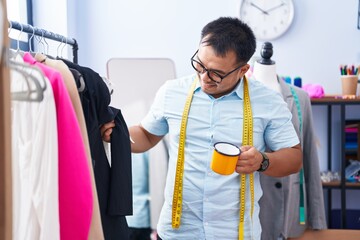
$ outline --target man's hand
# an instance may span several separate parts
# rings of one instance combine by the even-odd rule
[[[114,121],[112,121],[107,123],[106,123],[101,126],[100,129],[101,134],[103,141],[108,142],[110,142],[111,137],[110,136],[112,132],[113,127],[115,127],[115,125]]]
[[[260,167],[262,160],[262,156],[260,152],[254,147],[252,146],[243,146],[239,149],[241,149],[241,153],[239,156],[236,167],[235,171],[240,174],[249,174],[254,172],[258,170]]]

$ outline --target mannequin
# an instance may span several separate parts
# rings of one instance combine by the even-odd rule
[[[254,62],[253,73],[253,77],[257,80],[263,83],[268,87],[278,92],[280,92],[280,86],[277,78],[276,67],[275,62],[270,59],[273,54],[273,47],[271,43],[269,42],[265,42],[262,47],[261,52],[261,56],[262,58]]]
[[[276,72],[276,67],[275,62],[270,59],[273,53],[272,44],[265,41],[261,51],[262,58],[254,63],[254,68],[253,75],[255,79],[262,82],[270,88],[281,94],[289,109],[292,114],[292,122],[298,135],[303,151],[303,169],[299,172],[286,177],[280,178],[270,177],[260,173],[260,181],[263,191],[263,196],[260,200],[260,220],[262,227],[262,240],[275,239],[275,240],[299,237],[303,235],[306,230],[315,230],[326,229],[325,209],[324,205],[322,188],[319,171],[320,172],[316,146],[316,138],[313,129],[312,113],[310,99],[307,93],[302,89],[278,80]]]

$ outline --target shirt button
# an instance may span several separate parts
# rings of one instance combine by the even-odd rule
[[[208,222],[205,222],[205,226],[208,226]]]
[[[208,202],[209,200],[209,198],[205,198],[205,201]]]
[[[211,176],[213,174],[210,172],[208,172],[208,176]]]

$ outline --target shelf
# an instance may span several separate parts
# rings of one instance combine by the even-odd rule
[[[323,188],[328,190],[327,193],[328,207],[327,205],[329,227],[331,227],[332,217],[332,190],[340,190],[340,228],[347,228],[347,219],[346,212],[347,214],[346,201],[346,191],[349,189],[353,189],[360,190],[360,182],[346,182],[345,175],[346,166],[349,158],[353,158],[360,159],[360,128],[359,119],[346,119],[346,112],[351,110],[347,107],[356,105],[360,107],[360,96],[345,97],[343,96],[328,95],[318,99],[312,98],[311,101],[311,105],[316,106],[325,106],[327,118],[326,122],[327,128],[327,168],[332,171],[332,161],[335,161],[333,153],[337,150],[340,151],[340,158],[336,155],[337,161],[340,161],[340,174],[341,178],[339,181],[322,183]],[[349,139],[345,129],[348,127],[355,127],[358,126],[357,135],[357,144],[358,148],[357,154],[352,147],[346,147],[346,143]],[[334,148],[333,135],[334,130],[333,113],[333,109],[340,113],[338,114],[339,122],[335,125],[336,130],[340,130],[340,138],[337,137],[340,142],[337,146],[336,150]]]
[[[360,104],[360,96],[356,96],[355,98],[342,98],[342,96],[328,95],[321,98],[311,98],[311,103],[314,105],[324,105],[341,104],[345,104],[349,105],[354,104]]]
[[[326,182],[324,183],[323,181],[322,186],[325,188],[341,188],[340,181],[335,181],[331,182]],[[346,182],[345,185],[345,187],[349,189],[353,188],[356,189],[360,189],[360,182]]]

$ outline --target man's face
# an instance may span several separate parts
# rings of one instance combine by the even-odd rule
[[[195,62],[195,67],[200,69],[203,67],[207,69],[198,73],[201,87],[204,92],[216,98],[220,97],[232,91],[243,76],[249,68],[248,63],[240,67],[240,63],[237,62],[235,53],[231,51],[227,53],[225,57],[216,56],[216,55],[212,47],[201,44],[197,53],[193,58],[193,66]],[[215,75],[213,73],[219,76],[227,76],[219,83],[215,82],[209,78],[208,70],[214,72],[209,74],[211,76]]]

